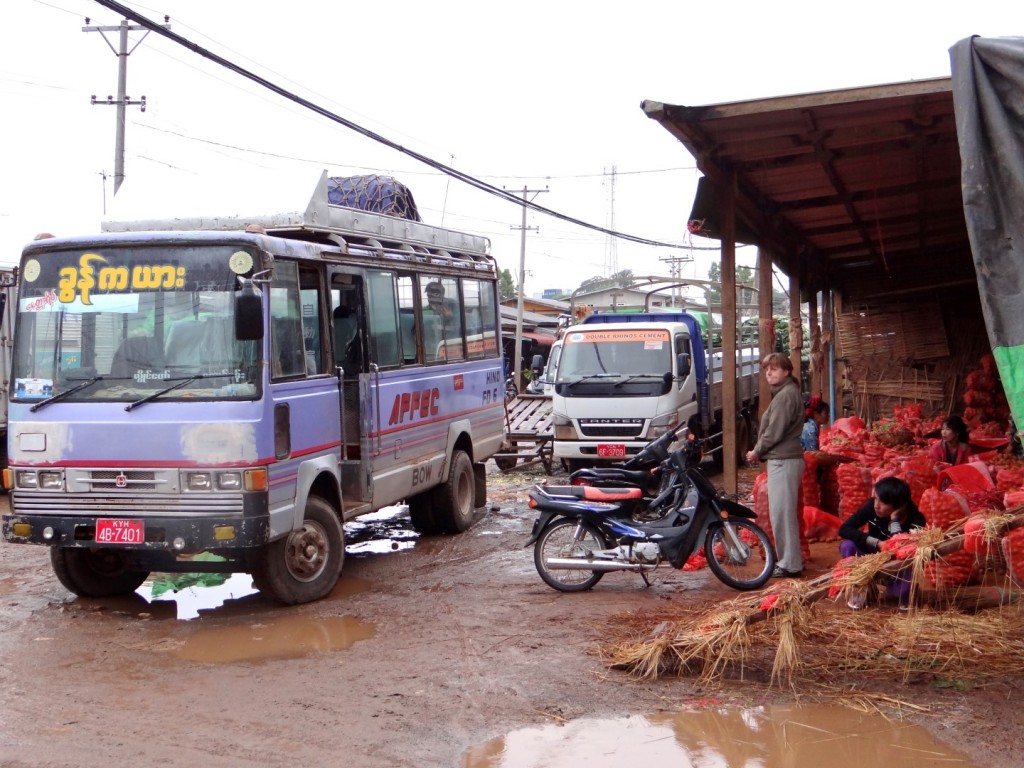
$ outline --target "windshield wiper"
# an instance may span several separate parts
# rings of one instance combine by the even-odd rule
[[[604,372],[606,373],[596,373],[584,375],[577,379],[560,382],[557,383],[567,383],[573,385],[593,379],[608,378],[613,378],[619,375],[619,374]]]
[[[69,379],[69,381],[79,381],[82,382],[69,389],[59,392],[46,399],[39,402],[30,407],[30,412],[34,412],[47,405],[65,398],[99,381],[104,380],[105,376],[96,376],[84,380],[78,379]]]
[[[216,373],[212,374],[196,374],[182,378],[177,383],[159,390],[145,397],[131,403],[125,407],[125,411],[130,411],[137,407],[154,400],[170,392],[183,387],[197,380],[214,378],[233,377],[235,373]]]
[[[648,373],[631,374],[615,384],[613,388],[618,388],[632,381],[643,378],[651,378],[664,379],[665,374]]]

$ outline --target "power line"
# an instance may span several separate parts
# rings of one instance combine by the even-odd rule
[[[127,6],[113,0],[94,0],[99,4],[190,50],[195,53],[252,81],[277,94],[357,133],[419,161],[470,186],[518,206],[525,206],[537,212],[621,239],[646,245],[671,248],[686,248],[680,244],[664,242],[618,232],[579,220],[529,201],[523,201],[510,192],[494,186],[399,144],[294,93],[216,54],[146,18]]]

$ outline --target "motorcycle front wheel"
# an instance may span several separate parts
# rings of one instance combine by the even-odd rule
[[[710,570],[725,584],[739,590],[751,590],[761,588],[770,579],[775,566],[775,553],[766,533],[752,521],[740,518],[732,518],[710,526],[705,542],[705,554]]]
[[[543,581],[555,590],[566,592],[576,592],[589,590],[600,581],[605,572],[585,569],[585,561],[591,557],[591,553],[605,548],[605,544],[599,530],[590,523],[568,519],[561,519],[548,527],[542,532],[534,546],[534,559],[536,568]],[[549,558],[572,558],[581,560],[581,569],[553,569],[548,567],[547,562]]]

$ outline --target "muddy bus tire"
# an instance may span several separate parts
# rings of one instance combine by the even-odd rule
[[[131,594],[148,578],[149,572],[133,570],[127,567],[123,553],[110,549],[50,547],[51,566],[60,583],[74,594],[83,597],[104,597]]]
[[[454,450],[446,482],[434,489],[434,516],[442,532],[447,533],[459,533],[469,528],[472,523],[475,509],[475,481],[472,463],[469,457],[464,451]]]
[[[306,505],[303,524],[300,528],[269,544],[263,549],[253,574],[253,581],[258,590],[271,599],[290,605],[311,602],[327,596],[337,583],[344,562],[344,531],[338,515],[327,502],[317,496],[309,496]]]
[[[415,530],[423,535],[434,535],[442,532],[436,521],[433,507],[435,502],[433,489],[410,497],[406,500],[412,524]]]

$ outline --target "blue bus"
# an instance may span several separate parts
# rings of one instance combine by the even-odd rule
[[[261,593],[287,604],[321,599],[335,587],[344,561],[344,521],[405,500],[415,527],[424,534],[463,532],[486,497],[484,462],[503,442],[504,401],[496,265],[485,238],[328,203],[326,173],[303,212],[260,217],[104,223],[101,235],[38,239],[25,248],[20,264],[8,431],[10,511],[2,520],[7,542],[48,545],[56,578],[74,594],[94,597],[132,592],[153,572],[248,572]],[[193,560],[200,551],[220,558]]]

